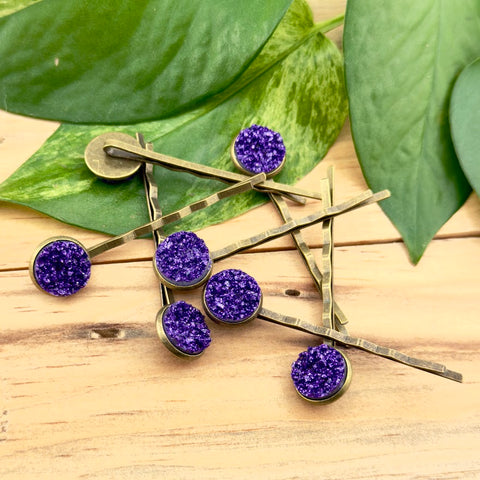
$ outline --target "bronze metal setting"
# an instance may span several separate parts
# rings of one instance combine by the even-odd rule
[[[256,309],[249,317],[244,319],[241,321],[233,321],[231,322],[220,319],[213,314],[208,307],[205,297],[205,288],[202,295],[202,302],[205,312],[209,318],[213,321],[218,324],[226,325],[234,327],[234,326],[247,324],[253,320],[259,315],[262,310],[263,302],[263,294],[261,291],[261,295],[258,307]]]
[[[345,362],[346,368],[346,372],[344,380],[340,388],[329,396],[325,398],[321,399],[314,399],[307,397],[303,395],[296,389],[295,390],[300,397],[307,401],[311,403],[320,404],[324,405],[325,404],[331,403],[341,397],[346,391],[349,387],[351,382],[352,374],[351,363],[347,356],[341,351],[337,349],[337,350],[342,356]]]
[[[117,132],[114,132],[101,135],[95,138],[87,145],[84,156],[86,165],[93,174],[102,179],[113,182],[123,181],[133,176],[141,167],[143,163],[127,158],[113,158],[106,153],[104,149],[107,139],[111,141],[113,139],[127,143],[131,145],[139,146],[139,142],[129,135],[124,133]]]
[[[160,271],[158,268],[154,257],[153,262],[154,270],[161,283],[167,287],[173,290],[182,290],[184,291],[196,289],[206,283],[210,277],[212,273],[213,267],[213,261],[210,261],[210,265],[206,272],[202,277],[202,278],[195,282],[190,284],[184,285],[174,283],[167,279]]]
[[[232,161],[238,170],[247,175],[253,175],[254,173],[244,167],[242,163],[238,159],[235,148],[235,144],[238,136],[232,142],[230,150],[230,154]],[[278,174],[283,168],[285,164],[286,160],[286,155],[285,155],[280,165],[274,170],[268,173],[267,174],[267,178],[271,178]]]
[[[177,356],[181,358],[189,359],[193,359],[197,358],[203,354],[205,350],[203,350],[197,354],[189,354],[178,348],[172,343],[168,337],[165,332],[163,321],[164,315],[170,306],[171,305],[165,305],[158,311],[155,322],[157,334],[164,346],[171,352]]]

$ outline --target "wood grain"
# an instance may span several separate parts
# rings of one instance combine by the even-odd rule
[[[478,321],[480,282],[480,201],[474,195],[441,230],[417,267],[411,265],[399,235],[377,205],[370,206],[335,219],[335,298],[349,319],[348,332],[418,357],[440,362],[465,374],[463,385],[349,348],[353,370],[352,386],[339,401],[322,407],[304,402],[296,393],[289,378],[290,366],[300,352],[318,341],[311,336],[257,320],[235,329],[209,323],[214,341],[203,357],[190,362],[171,355],[156,337],[154,321],[160,302],[158,283],[150,263],[154,243],[143,239],[98,257],[88,286],[73,298],[58,299],[42,294],[31,284],[26,267],[33,248],[46,237],[57,234],[71,235],[90,246],[108,237],[68,226],[22,207],[0,204],[0,323],[0,479],[88,478],[253,479],[471,479],[480,478],[480,325]],[[232,267],[245,270],[260,282],[266,308],[321,323],[322,305],[318,293],[290,238],[285,238],[217,263],[214,271]],[[57,124],[0,112],[0,181],[8,177],[57,128]],[[331,164],[335,166],[336,201],[342,201],[366,189],[347,124],[325,160],[298,185],[315,189]],[[213,249],[282,222],[271,204],[199,233]],[[344,11],[345,0],[310,0],[316,20],[326,19]],[[304,230],[304,238],[321,265],[321,225]],[[305,216],[319,208],[319,202],[310,201],[304,208],[288,203],[294,217]],[[198,290],[180,296],[200,308]],[[331,35],[340,44],[341,28]]]

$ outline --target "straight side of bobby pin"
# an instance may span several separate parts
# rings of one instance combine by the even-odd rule
[[[253,186],[261,182],[265,178],[265,174],[261,173],[252,177],[247,180],[240,182],[180,209],[123,234],[109,239],[88,249],[89,257],[94,257],[110,249],[115,248],[144,235],[155,232],[158,229],[166,225],[177,221],[197,211],[212,205],[221,200],[237,194],[251,190]]]
[[[275,239],[299,229],[314,225],[323,221],[329,217],[339,215],[384,199],[389,197],[390,193],[386,190],[373,194],[369,189],[363,193],[347,201],[319,211],[306,217],[290,221],[280,226],[257,234],[249,238],[238,241],[223,248],[217,250],[211,254],[212,259],[219,260],[230,256],[241,251],[254,247]]]
[[[153,165],[149,164],[144,164],[144,184],[148,211],[151,222],[162,217],[162,210],[158,198],[158,186],[153,174]],[[164,285],[160,282],[161,307],[165,306],[173,302],[173,293]],[[162,239],[163,235],[162,228],[154,231],[152,235],[154,240],[155,248],[157,248]],[[153,150],[153,145],[150,143],[146,144],[142,134],[137,133],[137,139],[142,147],[146,148],[148,150]]]
[[[364,339],[344,334],[335,330],[321,326],[314,325],[297,318],[280,314],[263,308],[261,313],[259,313],[258,318],[277,324],[315,335],[322,338],[326,338],[342,344],[342,345],[354,347],[385,358],[396,361],[405,365],[426,371],[458,382],[462,382],[462,374],[448,369],[443,365],[436,362],[429,361],[412,357],[389,347],[383,347]]]

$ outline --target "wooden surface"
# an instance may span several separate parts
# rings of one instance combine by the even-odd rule
[[[73,298],[62,299],[45,296],[31,284],[26,266],[34,246],[54,234],[69,234],[91,246],[105,236],[67,226],[25,208],[0,203],[0,479],[34,478],[252,479],[471,479],[480,478],[479,294],[480,288],[480,201],[474,196],[441,230],[416,268],[411,265],[397,232],[376,204],[344,216],[335,222],[335,298],[349,319],[349,332],[416,356],[437,361],[465,374],[463,385],[352,349],[348,352],[353,368],[352,386],[340,400],[327,406],[308,405],[295,392],[289,377],[291,364],[306,347],[317,343],[311,336],[257,320],[240,328],[227,328],[211,324],[213,343],[202,358],[192,362],[176,358],[159,343],[153,322],[159,306],[158,284],[151,267],[152,242],[143,240],[99,257],[88,287]],[[239,267],[256,277],[265,293],[265,307],[314,322],[321,322],[322,303],[289,237],[219,263],[215,268]],[[0,113],[0,181],[25,161],[58,126],[54,123]],[[331,163],[336,167],[336,199],[341,202],[365,188],[347,124],[326,158],[300,185],[315,189]],[[272,206],[267,205],[222,225],[199,232],[213,248],[281,222]],[[311,1],[317,21],[343,12],[345,0]],[[321,256],[321,225],[304,231],[319,261]],[[305,208],[295,207],[294,216],[313,211],[319,205],[311,201]],[[198,291],[182,297],[199,307]],[[341,38],[341,30],[330,34],[338,42]]]

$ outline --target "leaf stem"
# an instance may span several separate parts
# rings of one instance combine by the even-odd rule
[[[324,34],[336,28],[344,23],[345,15],[344,13],[325,21],[321,22],[315,24],[315,30],[322,32]]]

